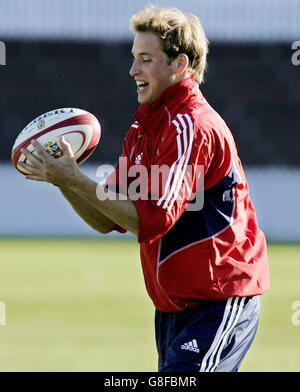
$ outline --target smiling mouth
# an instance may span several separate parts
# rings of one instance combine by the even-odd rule
[[[137,89],[138,93],[141,93],[146,90],[149,85],[149,83],[145,82],[137,82]]]

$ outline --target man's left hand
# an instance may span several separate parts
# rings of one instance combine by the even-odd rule
[[[31,180],[48,182],[60,186],[68,187],[79,172],[79,168],[74,157],[74,154],[69,143],[68,144],[62,136],[60,142],[63,153],[63,156],[57,159],[51,156],[43,146],[37,140],[32,140],[31,143],[35,150],[39,154],[39,159],[26,149],[22,149],[21,151],[27,159],[28,163],[20,163],[18,164],[31,173],[26,175],[26,179],[31,179]]]

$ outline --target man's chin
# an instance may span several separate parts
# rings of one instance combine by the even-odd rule
[[[139,95],[138,96],[138,102],[141,104],[146,104],[144,105],[150,104],[152,103],[150,99],[145,96]]]
[[[141,104],[147,104],[148,103],[147,100],[140,98],[138,98],[138,103]]]

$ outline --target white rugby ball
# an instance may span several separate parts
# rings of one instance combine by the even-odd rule
[[[63,154],[59,140],[62,135],[71,146],[76,160],[78,164],[82,164],[92,153],[98,144],[101,136],[101,126],[97,118],[92,114],[84,110],[73,108],[62,108],[50,111],[38,117],[29,123],[21,132],[17,138],[12,149],[12,161],[16,169],[23,174],[29,174],[26,170],[19,165],[19,162],[26,162],[26,157],[19,151],[24,147],[34,155],[38,157],[37,151],[36,153],[30,142],[34,139],[40,142],[54,158],[60,158]]]

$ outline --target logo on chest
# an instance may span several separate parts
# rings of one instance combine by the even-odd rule
[[[143,154],[143,152],[140,153],[140,154],[136,156],[135,160],[135,164],[140,164],[142,160]]]

